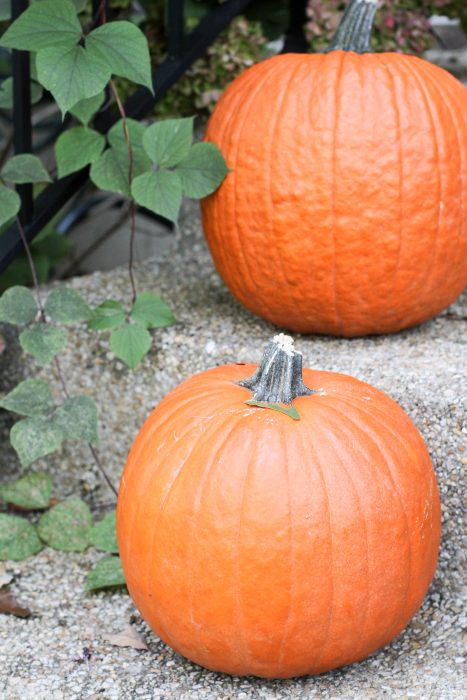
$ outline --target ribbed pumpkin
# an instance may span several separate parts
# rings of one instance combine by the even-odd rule
[[[369,41],[375,6],[374,0],[354,0],[350,5],[330,51],[323,54],[288,54],[277,56],[253,66],[233,82],[222,97],[209,122],[205,138],[218,145],[232,171],[218,190],[202,202],[204,230],[216,267],[234,296],[250,310],[279,326],[298,332],[350,336],[391,332],[425,321],[445,308],[460,294],[467,282],[467,89],[446,71],[416,57],[392,53],[369,53]]]
[[[436,481],[425,445],[410,419],[395,402],[373,387],[346,375],[305,369],[302,382],[301,358],[289,338],[279,335],[269,345],[259,367],[233,364],[205,371],[184,381],[159,404],[142,428],[131,449],[122,478],[117,511],[118,542],[127,585],[137,608],[158,636],[179,653],[210,669],[230,673],[282,678],[311,673],[320,673],[364,658],[397,636],[419,607],[435,570],[440,531],[440,509]]]

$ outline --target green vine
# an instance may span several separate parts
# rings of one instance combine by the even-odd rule
[[[1,157],[0,184],[0,226],[16,222],[24,246],[33,281],[33,291],[19,284],[6,290],[0,298],[0,321],[18,326],[20,346],[40,365],[49,365],[62,396],[60,403],[55,400],[52,386],[43,379],[25,379],[0,399],[0,407],[21,417],[11,428],[10,439],[22,468],[27,468],[39,459],[56,451],[66,439],[86,442],[95,463],[113,492],[117,493],[98,455],[98,407],[86,394],[70,395],[59,357],[68,342],[67,324],[85,323],[90,331],[108,333],[113,354],[134,370],[151,348],[151,331],[177,322],[165,301],[152,291],[137,291],[133,271],[136,206],[141,206],[176,223],[183,196],[198,199],[214,192],[229,171],[220,152],[213,143],[193,143],[193,117],[160,121],[147,125],[127,117],[114,77],[145,86],[152,91],[150,56],[146,38],[136,25],[126,20],[107,21],[107,2],[103,0],[98,18],[91,22],[86,2],[66,0],[42,0],[31,5],[2,35],[0,46],[34,53],[36,94],[48,89],[62,113],[70,113],[76,122],[59,136],[54,147],[58,179],[89,166],[91,182],[99,189],[127,198],[130,213],[129,262],[130,299],[127,305],[115,299],[105,299],[94,309],[72,288],[62,287],[51,290],[43,301],[33,256],[18,215],[22,203],[13,186],[26,183],[45,184],[53,180],[38,157],[30,153],[7,157],[10,143]],[[56,503],[51,500],[51,481],[46,473],[28,472],[17,481],[0,486],[0,496],[10,507],[31,510],[45,509],[36,527],[23,517],[0,512],[0,559],[21,559],[40,551],[45,544],[66,551],[82,551],[92,544],[109,554],[88,575],[87,590],[125,584],[116,548],[114,511],[94,525],[89,507],[78,498]],[[107,86],[121,117],[105,136],[93,128],[92,121],[104,103]],[[12,90],[3,84],[0,90]]]

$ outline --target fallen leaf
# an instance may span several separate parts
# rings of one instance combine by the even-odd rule
[[[22,618],[26,618],[31,615],[31,611],[27,608],[21,606],[16,600],[13,595],[8,589],[0,591],[0,613],[11,614]]]
[[[117,634],[106,634],[102,635],[103,639],[115,646],[122,647],[129,647],[141,650],[147,650],[148,648],[142,637],[133,627],[129,626]]]
[[[14,576],[11,574],[7,572],[4,562],[0,562],[0,589],[7,585],[13,580]]]

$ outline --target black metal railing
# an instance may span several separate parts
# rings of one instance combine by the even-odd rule
[[[124,107],[128,116],[139,120],[148,113],[155,103],[162,99],[170,88],[207,49],[238,14],[245,10],[252,0],[228,0],[210,11],[191,32],[185,35],[184,28],[184,0],[169,0],[167,7],[167,57],[157,68],[153,75],[154,96],[147,88],[140,87],[131,95]],[[34,201],[31,185],[20,185],[17,189],[22,201],[20,217],[28,241],[32,240],[47,224],[88,181],[89,167],[49,184]],[[32,151],[32,136],[30,94],[30,74],[29,53],[13,50],[12,55],[14,96],[13,103],[14,127],[14,150],[16,154]],[[303,34],[303,25],[305,18],[306,0],[290,0],[290,24],[284,47],[285,51],[302,51],[307,49]],[[0,273],[24,250],[17,226],[13,224],[0,237]],[[94,128],[105,134],[120,116],[105,111],[95,119]],[[29,6],[29,0],[11,0],[13,20]],[[101,0],[93,0],[94,17],[98,18],[101,7]]]

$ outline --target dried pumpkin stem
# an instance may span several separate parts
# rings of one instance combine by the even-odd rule
[[[370,44],[372,30],[375,16],[377,9],[377,0],[351,0],[346,9],[333,39],[329,47],[326,52],[332,51],[337,49],[359,53],[367,53],[371,51]]]
[[[254,400],[260,402],[291,404],[294,399],[300,396],[305,396],[317,393],[304,385],[302,374],[302,355],[294,349],[293,338],[284,334],[279,334],[268,343],[257,370],[250,378],[240,381],[239,385],[252,391]]]

